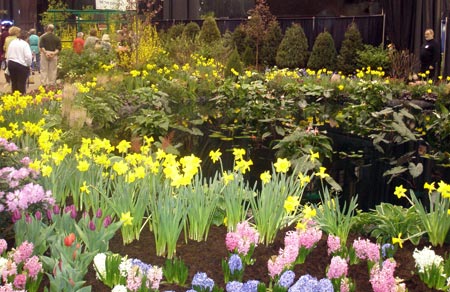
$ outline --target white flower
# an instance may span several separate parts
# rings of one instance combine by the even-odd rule
[[[6,258],[0,257],[0,276],[3,272],[4,268],[5,268],[8,261]]]
[[[97,279],[104,278],[106,277],[106,257],[107,257],[105,253],[100,253],[96,255],[93,260],[95,271],[96,269],[96,275]]]
[[[423,250],[419,251],[420,250],[415,249],[413,253],[413,257],[415,260],[416,266],[419,270],[420,273],[424,273],[427,269],[432,267],[434,265],[438,268],[442,263],[444,261],[442,257],[438,255],[436,255],[434,251],[429,248],[431,247],[424,247]]]
[[[160,282],[163,276],[163,272],[162,268],[156,266],[152,266],[147,272],[147,279],[151,284],[151,288],[153,289],[157,289],[159,288]]]
[[[120,263],[119,268],[121,276],[126,277],[127,277],[128,273],[132,266],[132,260],[125,257],[122,260],[121,265]]]
[[[116,287],[115,285],[111,291],[112,292],[127,292],[127,290],[126,286],[122,285],[116,285]]]

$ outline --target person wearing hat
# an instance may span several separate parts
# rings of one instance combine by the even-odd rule
[[[110,36],[108,34],[104,34],[102,37],[101,44],[102,49],[107,53],[111,51],[112,45],[111,47]]]
[[[11,86],[12,92],[18,91],[22,94],[26,94],[26,82],[28,78],[30,71],[30,67],[32,63],[32,52],[30,47],[26,40],[28,36],[28,32],[18,29],[17,37],[12,40],[9,44],[7,49],[6,56],[8,64],[8,69],[10,74]]]
[[[6,59],[8,48],[10,43],[18,37],[21,31],[21,30],[19,27],[15,26],[11,26],[8,30],[8,35],[5,39],[4,41],[3,50],[5,55],[5,59]],[[8,84],[9,82],[10,84],[10,73],[7,65],[6,64],[5,74],[5,78]]]

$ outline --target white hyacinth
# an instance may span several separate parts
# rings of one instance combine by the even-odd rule
[[[132,260],[125,257],[121,259],[123,260],[119,266],[119,268],[121,276],[126,277],[127,277],[128,273],[132,266]]]
[[[415,259],[416,267],[418,268],[420,273],[424,273],[426,269],[430,268],[434,265],[438,268],[444,260],[441,256],[435,254],[435,252],[428,247],[424,247],[423,250],[420,251],[416,248],[413,253],[413,258]]]
[[[105,253],[100,253],[96,255],[93,260],[95,269],[96,271],[96,278],[98,279],[107,277],[106,276],[106,257],[107,257]]]
[[[122,285],[116,285],[116,287],[115,285],[111,291],[112,292],[127,292],[127,290],[126,286]]]
[[[8,261],[6,258],[0,257],[0,276],[3,272],[4,268],[5,268]]]

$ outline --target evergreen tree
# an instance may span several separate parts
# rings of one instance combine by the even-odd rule
[[[304,68],[306,64],[308,56],[308,41],[304,32],[303,28],[298,24],[292,24],[286,31],[284,36],[278,49],[276,56],[276,63],[278,67],[285,68]]]
[[[269,24],[267,32],[265,36],[263,44],[261,48],[261,56],[260,61],[267,66],[272,67],[276,64],[276,56],[278,48],[283,38],[283,35],[279,24],[277,21],[273,21]]]
[[[309,59],[307,65],[309,69],[317,70],[325,68],[328,70],[334,70],[336,66],[336,59],[337,54],[333,38],[329,32],[326,31],[319,34],[316,39]]]
[[[243,67],[240,56],[236,48],[235,48],[228,59],[225,70],[224,75],[225,73],[225,77],[238,77],[232,72],[232,68],[233,69],[240,74],[244,73],[243,72]]]
[[[184,28],[182,35],[185,40],[187,40],[194,41],[195,39],[198,35],[200,31],[200,26],[195,22],[189,22]]]
[[[237,49],[239,54],[242,55],[244,52],[246,48],[246,42],[247,34],[245,28],[246,27],[242,24],[240,24],[240,25],[236,27],[232,34],[232,39],[233,37],[234,44]]]
[[[363,49],[363,44],[361,35],[356,23],[350,24],[345,33],[340,52],[337,58],[337,69],[344,74],[353,74],[358,67],[357,54],[358,51]]]
[[[181,23],[177,24],[170,26],[167,32],[168,39],[176,39],[182,36],[185,26],[185,24],[184,23]]]
[[[207,44],[211,44],[217,41],[221,38],[221,34],[217,25],[215,18],[212,16],[207,16],[204,20],[202,25],[201,28],[200,35],[200,39],[203,43]]]

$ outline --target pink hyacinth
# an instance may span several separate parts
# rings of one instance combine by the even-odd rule
[[[15,276],[13,284],[14,286],[15,287],[19,289],[23,289],[25,288],[27,279],[25,274],[19,274]]]
[[[272,279],[276,277],[278,275],[280,275],[284,268],[284,264],[280,259],[279,257],[276,257],[272,259],[269,259],[268,263],[268,267],[269,275]]]
[[[153,267],[149,269],[146,276],[147,276],[147,287],[151,287],[151,288],[156,290],[159,289],[160,283],[161,279],[162,281],[163,273],[162,268],[157,267],[155,266],[151,266]]]
[[[142,285],[142,281],[141,277],[137,276],[135,276],[133,272],[129,271],[128,274],[127,279],[127,283],[126,285],[127,289],[131,290],[132,291],[137,291]]]
[[[299,231],[299,243],[300,247],[304,247],[308,249],[314,247],[315,244],[320,240],[322,236],[322,231],[319,229],[314,227],[310,227],[305,230],[303,230]]]
[[[340,250],[341,246],[340,238],[338,236],[330,235],[329,235],[327,239],[327,244],[328,248],[327,251],[328,255],[332,254]]]
[[[353,247],[355,250],[356,255],[359,259],[364,260],[368,260],[372,262],[378,262],[380,259],[380,246],[381,245],[370,242],[370,240],[366,239],[365,240],[358,238],[353,243]]]
[[[42,272],[42,264],[39,260],[38,256],[32,256],[32,257],[28,259],[25,261],[24,270],[28,271],[28,276],[35,280],[37,280],[36,279],[40,272]]]
[[[14,262],[18,264],[25,261],[32,256],[34,247],[33,243],[30,243],[26,241],[25,241],[15,250],[14,251],[13,258]]]
[[[348,272],[348,266],[347,261],[339,256],[334,256],[331,260],[331,261],[328,272],[327,273],[327,278],[330,279],[337,279],[342,277],[346,277]]]
[[[391,259],[386,259],[383,263],[381,270],[379,265],[374,265],[371,271],[370,276],[370,282],[372,286],[374,292],[397,292],[397,286],[396,281],[394,275],[396,264],[395,260]]]
[[[226,236],[226,246],[229,252],[234,251],[237,247],[239,243],[240,238],[238,234],[234,232],[228,232]]]
[[[237,224],[236,231],[232,232],[228,232],[226,236],[226,246],[229,251],[233,251],[237,250],[239,254],[247,255],[249,251],[252,246],[256,246],[259,240],[259,234],[255,228],[251,227],[247,220]]]
[[[4,250],[5,252],[7,248],[7,243],[5,239],[0,239],[0,255],[3,254]]]

